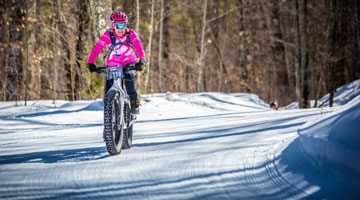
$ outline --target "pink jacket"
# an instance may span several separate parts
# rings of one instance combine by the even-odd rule
[[[108,55],[106,62],[107,66],[124,66],[130,63],[136,63],[137,59],[136,55],[133,50],[126,42],[126,33],[121,37],[118,36],[114,30],[115,41],[116,43],[120,42],[124,42],[124,44],[117,45]],[[112,43],[111,42],[109,30],[106,30],[102,36],[99,39],[89,56],[88,63],[94,63],[97,57],[102,50],[105,46],[110,47]],[[127,29],[130,33],[130,40],[134,47],[138,55],[140,60],[146,61],[146,58],[142,44],[136,32],[132,29]]]

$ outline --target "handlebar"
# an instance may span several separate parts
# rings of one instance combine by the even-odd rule
[[[124,72],[126,72],[132,70],[140,71],[142,70],[140,66],[139,68],[136,64],[138,63],[132,63],[128,64],[122,67]],[[106,73],[106,71],[107,67],[105,66],[100,66],[102,67],[97,67],[97,71],[95,72],[100,73]]]
[[[97,71],[95,72],[100,73],[106,73],[106,68],[108,67],[97,67]]]

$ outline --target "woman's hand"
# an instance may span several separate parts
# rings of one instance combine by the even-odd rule
[[[145,61],[141,60],[139,62],[135,64],[135,70],[140,71],[141,71],[145,68],[146,64]]]
[[[92,63],[88,63],[87,67],[91,73],[93,72],[97,72],[97,69],[96,65]]]

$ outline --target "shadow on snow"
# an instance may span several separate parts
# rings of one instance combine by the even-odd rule
[[[305,181],[312,185],[315,185],[319,187],[319,190],[314,193],[306,197],[312,199],[356,199],[360,196],[360,192],[356,185],[338,181],[335,177],[331,176],[326,167],[320,170],[315,167],[308,159],[302,149],[301,144],[299,138],[297,138],[284,150],[280,156],[280,164],[287,166],[284,173],[290,172],[293,174],[298,174],[302,176]]]
[[[42,116],[58,114],[64,114],[77,112],[84,111],[102,111],[103,109],[103,101],[94,101],[96,102],[92,102],[84,107],[76,110],[64,110],[66,109],[59,110],[59,109],[52,111],[47,111],[32,113],[20,115],[16,115],[15,118],[35,117]]]
[[[273,126],[265,128],[258,129],[241,132],[239,132],[235,131],[240,129],[239,126],[232,127],[228,128],[217,129],[213,129],[198,131],[196,133],[203,133],[212,134],[210,135],[198,137],[193,137],[188,139],[184,139],[169,141],[159,142],[141,143],[137,143],[133,144],[133,147],[142,147],[153,146],[164,145],[182,143],[199,141],[203,140],[220,138],[246,134],[250,134],[252,133],[269,131],[270,130],[283,129],[300,126],[306,122],[299,122],[295,123],[282,125]],[[192,133],[188,133],[180,132],[185,135],[187,134],[191,134]],[[221,134],[223,132],[229,132],[231,133]],[[192,134],[195,134],[193,131]]]
[[[103,147],[94,147],[74,149],[64,150],[47,151],[27,153],[23,154],[10,155],[6,155],[0,156],[0,164],[9,164],[32,163],[47,163],[70,162],[79,162],[93,160],[97,160],[109,157],[106,150],[105,146]]]

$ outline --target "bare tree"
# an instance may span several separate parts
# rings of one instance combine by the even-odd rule
[[[35,6],[35,14],[34,18],[36,19],[33,30],[34,34],[33,40],[33,59],[31,63],[31,82],[33,94],[32,98],[39,99],[41,98],[41,67],[43,63],[43,58],[42,54],[43,50],[42,28],[41,11],[41,1],[39,0],[35,0],[34,3],[35,3],[34,8]]]
[[[75,98],[76,100],[81,99],[80,91],[83,89],[83,70],[82,70],[80,62],[85,59],[83,57],[84,44],[84,40],[86,24],[87,23],[89,22],[88,18],[85,16],[89,16],[86,14],[88,12],[85,0],[78,0],[76,7],[76,15],[74,15],[74,16],[77,21],[77,30],[76,32],[78,36],[75,41],[76,46],[75,47],[75,72],[76,70],[75,77]]]
[[[135,30],[138,34],[139,31],[140,21],[140,5],[139,0],[136,0],[136,21]]]
[[[8,51],[9,67],[7,73],[8,82],[7,83],[7,88],[6,92],[7,100],[12,100],[19,101],[21,97],[22,88],[21,87],[23,79],[23,70],[22,45],[23,33],[25,14],[23,7],[26,3],[26,2],[22,0],[14,1],[9,2],[9,7],[12,9],[9,16],[11,20],[10,19],[9,32],[9,44]]]
[[[8,25],[7,21],[8,17],[7,16],[7,12],[6,8],[8,7],[7,4],[8,1],[4,0],[0,0],[0,25],[1,23],[0,29],[0,33],[2,37],[0,37],[0,54],[5,56],[0,56],[0,63],[3,68],[4,72],[5,72],[3,76],[0,76],[0,100],[2,101],[6,101],[6,96],[7,96],[6,92],[7,82],[8,61],[7,57],[8,39]]]
[[[95,37],[97,39],[104,33],[106,29],[109,25],[109,18],[112,12],[112,8],[108,5],[113,5],[111,4],[111,0],[104,0],[100,1],[90,0],[90,10],[89,14],[93,20],[92,21],[91,19]]]
[[[301,76],[302,86],[302,100],[301,104],[300,104],[302,108],[307,108],[310,106],[309,103],[309,79],[308,62],[308,58],[307,37],[307,0],[299,0],[299,9],[301,13],[299,18],[300,38],[301,64]]]
[[[200,45],[200,54],[198,60],[198,70],[197,87],[197,91],[200,92],[202,87],[203,70],[204,66],[205,49],[205,45],[204,40],[206,29],[206,22],[207,4],[207,0],[204,0],[203,9],[202,27]]]
[[[295,69],[296,87],[296,96],[300,107],[302,106],[301,104],[302,100],[301,95],[302,91],[301,90],[301,63],[301,59],[300,34],[300,25],[299,14],[300,16],[299,9],[299,5],[297,0],[293,2],[295,3],[296,13],[294,18],[295,22],[295,42],[296,50]]]
[[[158,90],[161,91],[162,91],[162,58],[163,54],[162,45],[163,33],[163,29],[164,11],[164,0],[161,0],[161,5],[160,18],[159,27],[160,25],[159,34],[159,42],[158,59]]]
[[[154,0],[152,0],[151,9],[150,11],[151,13],[149,28],[149,33],[148,46],[146,51],[147,57],[147,62],[146,75],[145,84],[144,89],[145,87],[145,93],[147,90],[149,81],[151,64],[151,55],[152,37],[153,33],[154,15]]]

